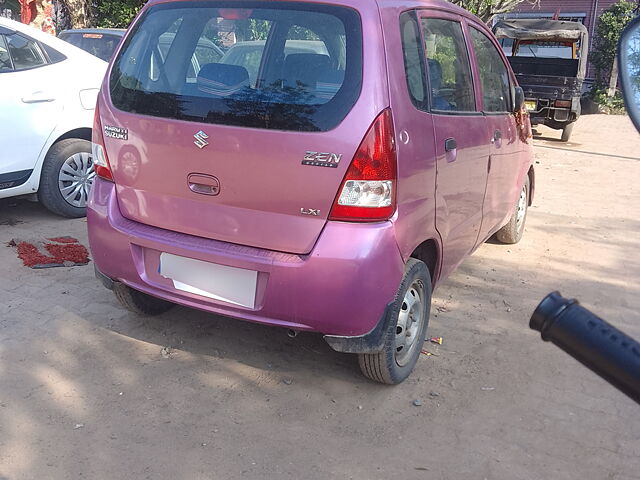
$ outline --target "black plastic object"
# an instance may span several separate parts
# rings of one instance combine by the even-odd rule
[[[563,298],[559,292],[553,292],[543,299],[531,317],[530,328],[540,332],[543,340],[550,341],[589,368],[621,391],[640,404],[640,344],[633,339],[581,306],[577,301]]]

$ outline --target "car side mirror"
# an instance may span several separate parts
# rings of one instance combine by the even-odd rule
[[[514,87],[514,112],[519,112],[524,106],[525,98],[523,89],[519,86]]]
[[[622,88],[623,95],[627,111],[637,130],[640,132],[640,16],[632,21],[623,32],[621,36],[618,48],[618,58],[619,72]]]

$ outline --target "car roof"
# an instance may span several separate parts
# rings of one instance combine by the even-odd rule
[[[357,9],[361,9],[370,8],[371,3],[377,3],[380,9],[384,9],[388,8],[395,9],[432,8],[443,9],[472,18],[476,17],[466,10],[445,0],[323,0],[296,0],[302,3],[320,3],[346,6]],[[147,6],[159,3],[169,3],[185,1],[187,0],[148,0]],[[240,1],[238,5],[242,9]]]
[[[412,9],[427,8],[442,10],[471,19],[478,23],[485,24],[480,19],[467,10],[446,0],[376,0],[380,9],[408,10]],[[350,0],[357,4],[358,0]]]
[[[444,0],[296,0],[301,3],[318,4],[328,4],[352,8],[361,12],[367,11],[371,12],[372,8],[377,8],[382,11],[387,10],[392,10],[398,12],[415,9],[427,8],[440,10],[462,16],[470,20],[479,25],[484,26],[486,31],[490,31],[484,22],[470,12],[459,6]],[[144,8],[147,8],[156,4],[165,3],[181,3],[187,1],[196,1],[194,0],[148,0]],[[243,0],[238,0],[238,7],[242,8]],[[269,2],[273,0],[263,0]]]
[[[0,27],[4,27],[12,31],[22,33],[38,41],[48,45],[66,56],[84,61],[91,62],[97,61],[101,64],[108,63],[65,41],[51,35],[31,26],[6,18],[0,16]]]
[[[60,34],[68,33],[69,34],[106,34],[113,35],[121,37],[126,33],[126,29],[104,28],[84,28],[80,29],[70,29],[60,32]]]

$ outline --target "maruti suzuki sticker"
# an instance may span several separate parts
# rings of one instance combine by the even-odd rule
[[[333,168],[337,168],[342,157],[342,154],[319,152],[307,151],[301,165],[325,167]]]
[[[104,132],[105,136],[116,139],[121,140],[128,140],[128,129],[114,126],[104,125]]]

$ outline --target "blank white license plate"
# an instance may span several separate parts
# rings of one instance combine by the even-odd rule
[[[255,298],[258,272],[244,269],[220,265],[166,253],[160,253],[160,275],[173,281],[174,287],[179,290],[221,301],[250,308],[255,308]]]

